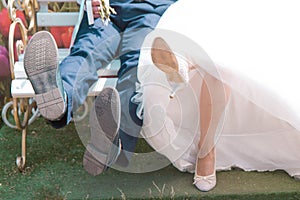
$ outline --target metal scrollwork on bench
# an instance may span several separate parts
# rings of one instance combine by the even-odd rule
[[[14,53],[16,48],[17,55],[22,54],[25,47],[28,41],[28,32],[36,29],[34,23],[35,19],[35,4],[36,4],[34,0],[27,0],[23,1],[15,0],[8,0],[7,5],[9,16],[11,23],[9,31],[8,45],[10,65],[11,75],[12,80],[16,79],[15,78],[14,69],[15,60]],[[16,159],[16,163],[20,171],[24,170],[26,158],[26,140],[27,130],[28,124],[34,120],[38,114],[35,109],[36,105],[32,99],[28,98],[17,98],[13,97],[11,102],[9,102],[5,105],[2,113],[2,117],[4,121],[8,126],[22,131],[22,155]],[[29,25],[24,24],[21,19],[17,17],[16,10],[21,10],[25,12],[26,17],[29,21]],[[16,27],[20,28],[21,35],[21,39],[15,43],[15,38],[14,38]],[[15,125],[9,122],[9,117],[12,113],[13,115]]]

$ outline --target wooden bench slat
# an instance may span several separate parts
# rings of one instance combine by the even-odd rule
[[[65,57],[69,55],[70,51],[70,49],[66,48],[59,48],[58,51],[58,57],[59,61],[62,61]]]
[[[31,98],[35,96],[35,93],[33,89],[32,85],[28,79],[13,79],[11,83],[11,91],[12,97],[17,98]],[[107,78],[100,78],[93,84],[89,90],[88,95],[89,96],[95,96],[106,86],[115,86],[115,82],[116,81],[112,80],[109,82],[107,82]]]
[[[28,79],[27,75],[25,71],[24,66],[22,61],[19,61],[15,63],[14,68],[15,79]],[[106,68],[100,69],[97,72],[99,78],[102,77],[106,78],[110,77],[113,78],[117,77],[118,70],[116,69],[111,69],[110,65],[109,64]]]
[[[78,12],[58,12],[54,14],[52,13],[37,12],[37,26],[41,27],[56,26],[75,26],[77,22],[79,14]]]
[[[34,97],[35,95],[34,91],[30,82],[28,79],[13,79],[11,83],[11,91],[12,97],[21,98],[23,98]]]
[[[24,69],[23,62],[21,61],[17,61],[14,66],[14,71],[15,79],[27,79],[27,76]]]

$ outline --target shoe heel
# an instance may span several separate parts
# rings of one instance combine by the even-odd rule
[[[39,111],[42,116],[48,120],[53,121],[62,118],[65,113],[66,108],[64,100],[58,88],[57,88],[41,94],[36,94],[35,99],[37,103]]]
[[[175,97],[175,96],[177,92],[181,90],[187,86],[187,83],[185,82],[178,83],[174,83],[170,82],[171,88],[171,92],[169,96],[171,100],[172,99]]]

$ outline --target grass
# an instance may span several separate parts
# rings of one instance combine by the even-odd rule
[[[29,127],[27,141],[27,166],[24,172],[20,174],[15,165],[15,157],[20,154],[20,148],[21,141],[20,132],[5,126],[0,127],[0,199],[68,199],[215,199],[253,199],[257,200],[262,199],[300,199],[300,183],[291,178],[284,171],[266,172],[245,172],[237,169],[225,172],[218,172],[218,184],[216,188],[210,192],[206,193],[199,192],[192,184],[193,175],[180,172],[172,166],[168,166],[160,170],[152,172],[136,174],[123,172],[112,169],[96,177],[91,176],[82,169],[82,156],[85,149],[75,130],[74,123],[62,129],[56,130],[46,124],[44,120],[38,119]],[[152,149],[141,139],[138,145],[139,151],[148,151]]]
[[[133,185],[143,179],[148,174],[142,174],[138,176],[134,174],[120,172],[112,169],[97,177],[93,177],[86,173],[82,168],[82,156],[84,152],[84,148],[76,132],[73,124],[65,128],[58,130],[54,129],[45,123],[44,120],[39,119],[30,128],[28,132],[27,143],[27,166],[24,172],[20,173],[17,169],[14,163],[16,156],[20,154],[20,132],[9,128],[5,126],[1,127],[0,142],[1,145],[0,150],[1,159],[0,170],[0,199],[96,199],[127,198],[136,194],[146,197],[153,195],[163,195],[156,192],[157,185],[153,185],[157,178],[161,176],[160,172],[153,177],[153,181],[149,180],[149,182],[144,184],[139,190],[135,190],[132,195]],[[139,146],[147,152],[149,148],[144,146],[140,141]]]

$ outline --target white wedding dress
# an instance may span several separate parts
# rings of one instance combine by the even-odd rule
[[[144,124],[142,132],[148,143],[156,150],[170,159],[179,170],[193,172],[195,164],[199,139],[199,99],[203,70],[231,87],[231,95],[222,119],[218,127],[216,141],[216,170],[226,170],[232,167],[238,167],[245,170],[270,171],[278,169],[284,170],[292,176],[300,174],[300,72],[300,16],[298,0],[197,0],[179,0],[170,7],[162,17],[156,29],[146,38],[141,52],[138,76],[140,81],[138,91],[141,95],[134,100],[142,102]],[[171,86],[167,80],[165,74],[155,67],[151,59],[151,44],[155,37],[162,37],[177,54],[178,61],[184,65],[188,62],[201,66],[201,69],[194,69],[189,72],[190,80],[189,85],[177,92],[174,99],[169,98]]]

